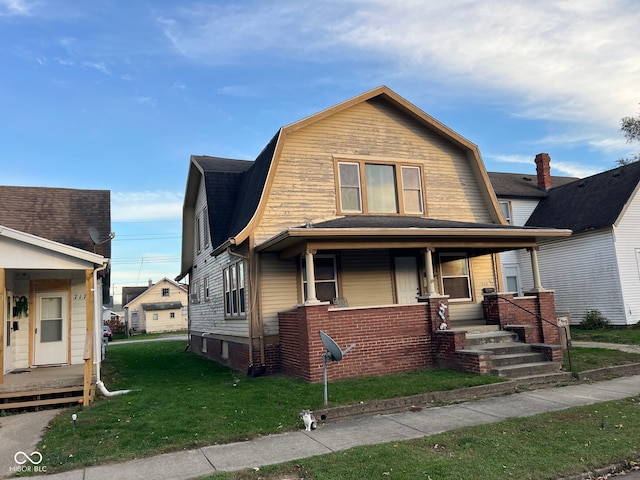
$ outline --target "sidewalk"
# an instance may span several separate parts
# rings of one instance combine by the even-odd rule
[[[310,432],[300,431],[262,437],[251,441],[211,446],[115,464],[103,465],[52,475],[29,477],[44,480],[109,480],[115,477],[122,479],[167,479],[184,480],[223,472],[263,466],[345,450],[356,446],[406,440],[435,434],[463,427],[497,422],[510,418],[531,416],[536,414],[640,395],[640,374],[600,382],[544,389],[447,406],[427,408],[417,411],[353,418],[327,423]],[[640,479],[640,471],[625,475],[626,480]]]

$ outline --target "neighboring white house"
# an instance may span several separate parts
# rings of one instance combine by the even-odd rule
[[[148,333],[156,333],[186,330],[188,326],[188,292],[186,287],[168,278],[164,278],[155,284],[151,284],[146,290],[124,305],[125,315],[128,321],[129,328],[135,331],[144,331]]]
[[[515,225],[569,229],[573,231],[572,236],[539,241],[538,261],[544,286],[555,291],[556,310],[560,314],[570,314],[571,324],[579,324],[587,312],[598,309],[613,325],[631,325],[640,322],[640,200],[637,193],[640,182],[640,162],[621,167],[581,179],[550,176],[550,160],[547,154],[536,155],[537,182],[527,174],[488,173],[505,216]],[[507,290],[521,293],[532,287],[533,281],[528,251],[512,251],[501,253],[501,265]]]

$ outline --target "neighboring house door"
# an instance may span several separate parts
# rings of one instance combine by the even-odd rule
[[[504,283],[506,292],[514,293],[516,296],[521,294],[520,290],[521,284],[519,274],[519,270],[517,265],[503,265],[503,271]]]
[[[400,304],[409,304],[418,302],[416,296],[419,295],[418,270],[416,257],[394,257],[395,273],[395,278],[397,301]]]
[[[34,365],[66,364],[67,360],[68,330],[68,294],[64,292],[41,292],[36,294],[36,302],[34,354]]]
[[[12,370],[12,360],[11,345],[12,323],[12,312],[11,305],[9,302],[7,305],[5,318],[6,318],[5,340],[4,351],[4,372],[8,372]]]

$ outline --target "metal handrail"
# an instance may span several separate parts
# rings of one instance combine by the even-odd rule
[[[504,297],[496,295],[499,300],[501,299],[532,315],[540,320],[557,327],[557,323],[548,320],[536,313],[532,312],[510,300]],[[567,349],[568,359],[570,371],[572,371],[571,346],[571,341],[568,335],[567,330],[563,328]]]

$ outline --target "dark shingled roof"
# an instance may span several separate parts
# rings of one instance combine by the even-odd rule
[[[488,172],[489,178],[497,197],[530,198],[547,198],[547,191],[539,187],[537,183],[537,175],[533,175],[514,173]],[[552,188],[564,185],[579,179],[575,177],[551,176],[551,182]]]
[[[89,234],[89,227],[95,227],[102,238],[107,239],[111,229],[110,190],[92,190],[42,187],[0,186],[0,225],[88,251],[97,253],[107,258],[111,258],[111,241],[98,245],[94,245]]]
[[[250,161],[204,156],[192,156],[193,160],[199,164],[204,173],[204,180],[208,206],[209,222],[212,244],[216,246],[222,243],[228,238],[228,226],[233,222],[234,207],[237,201],[244,173],[252,167],[254,162]]]
[[[141,303],[142,307],[144,311],[160,310],[164,310],[177,309],[182,308],[182,304],[179,300],[174,302],[167,302],[145,303]]]
[[[279,130],[254,161],[238,160],[225,158],[202,156],[191,156],[203,170],[208,207],[212,243],[214,247],[224,243],[227,239],[236,235],[245,228],[255,213],[262,195],[280,131]]]
[[[122,287],[122,304],[125,305],[131,302],[143,293],[148,290],[149,286],[133,286],[129,287]]]
[[[513,229],[521,229],[524,227],[516,227],[508,225],[494,224],[486,224],[416,217],[398,216],[383,216],[353,215],[317,223],[312,225],[312,228],[358,228],[356,229],[371,228],[391,229],[398,228],[444,228],[449,229],[453,228],[468,229],[502,229],[506,230]]]
[[[596,229],[610,226],[614,224],[640,182],[640,162],[636,162],[570,183],[550,190],[547,198],[540,202],[527,222],[526,226],[541,226],[554,228],[571,229],[576,233],[592,229]]]

